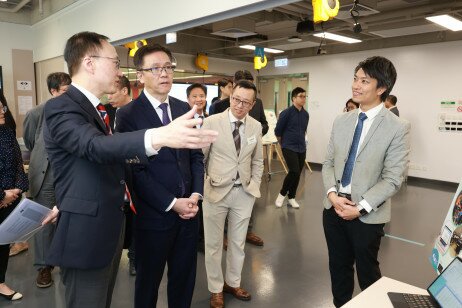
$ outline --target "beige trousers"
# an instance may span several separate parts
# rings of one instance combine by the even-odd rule
[[[230,192],[220,201],[216,203],[211,203],[205,198],[203,204],[204,231],[205,243],[205,261],[209,291],[213,293],[218,293],[223,291],[224,281],[232,287],[239,287],[241,280],[241,273],[245,256],[244,249],[248,225],[252,210],[255,201],[255,197],[245,192],[242,186],[232,188]],[[225,220],[228,215],[228,227],[227,231],[228,243],[226,262],[226,275],[224,280],[221,266],[223,247],[223,239]]]

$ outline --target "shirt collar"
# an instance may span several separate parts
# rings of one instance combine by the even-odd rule
[[[373,108],[372,108],[366,112],[362,111],[360,106],[359,111],[359,113],[364,112],[366,115],[368,120],[371,120],[375,118],[382,109],[383,109],[384,105],[385,104],[381,103],[379,105]]]
[[[163,102],[160,101],[155,98],[151,95],[150,95],[148,91],[144,90],[143,91],[145,95],[149,101],[153,106],[155,108],[159,108],[159,106],[161,103],[165,103],[169,104],[169,97],[167,96],[166,100]]]
[[[89,91],[83,87],[73,82],[72,81],[71,85],[78,89],[81,93],[82,92],[95,108],[101,103],[99,99],[93,94]]]
[[[245,125],[246,119],[248,115],[247,115],[242,119],[240,120],[235,117],[232,113],[230,109],[229,109],[228,113],[230,122],[233,123],[239,121],[241,121],[243,125]]]

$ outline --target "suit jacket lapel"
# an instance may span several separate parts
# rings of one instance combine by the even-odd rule
[[[149,100],[147,98],[143,91],[140,96],[140,101],[142,108],[143,106],[144,111],[143,113],[146,119],[150,124],[151,127],[159,127],[163,126],[162,122],[158,115],[156,111]]]
[[[361,145],[358,151],[357,156],[361,155],[360,154],[367,144],[371,139],[377,129],[382,122],[384,118],[385,112],[387,112],[387,110],[384,106],[382,109],[376,117],[373,122],[370,128]]]
[[[71,85],[68,89],[66,93],[67,94],[75,101],[80,105],[82,109],[95,119],[99,126],[102,131],[106,134],[108,134],[105,123],[103,121],[99,113],[93,105],[83,93],[78,90],[78,89]]]

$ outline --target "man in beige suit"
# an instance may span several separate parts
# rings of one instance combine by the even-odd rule
[[[241,300],[247,301],[251,299],[251,295],[241,287],[241,274],[245,255],[244,251],[247,229],[255,198],[260,197],[260,185],[263,168],[262,145],[262,128],[260,123],[248,115],[249,110],[254,106],[256,95],[256,89],[254,84],[246,80],[241,80],[235,84],[230,101],[230,108],[224,112],[210,116],[204,120],[203,128],[219,131],[219,137],[215,143],[204,149],[206,172],[203,207],[205,238],[205,259],[208,283],[208,288],[211,293],[210,307],[224,307],[223,291],[231,294]],[[224,224],[228,215],[228,246],[226,264],[226,276],[224,280],[221,266]]]

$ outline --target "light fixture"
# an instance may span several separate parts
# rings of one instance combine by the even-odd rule
[[[175,32],[169,32],[171,33],[166,33],[166,44],[170,44],[178,42],[177,41],[177,33]]]
[[[285,51],[276,49],[270,48],[264,48],[264,52],[273,53],[285,53],[283,52]],[[251,50],[255,50],[256,47],[253,45],[241,45],[240,48]]]
[[[444,27],[453,31],[458,31],[462,30],[462,21],[459,20],[451,16],[444,14],[446,15],[442,15],[427,17],[425,18],[428,20]]]
[[[300,42],[303,40],[298,36],[292,36],[288,38],[287,41],[293,43]]]
[[[347,37],[345,36],[334,34],[327,32],[322,32],[320,33],[314,34],[314,36],[342,42],[350,44],[354,43],[358,43],[362,41],[357,39]]]

